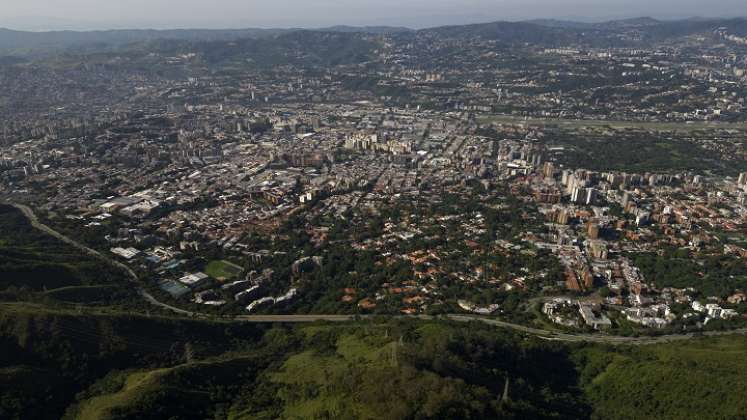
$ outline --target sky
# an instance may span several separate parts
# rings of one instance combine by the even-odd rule
[[[0,26],[23,30],[65,29],[174,28],[321,27],[335,25],[387,25],[420,28],[444,25],[509,20],[513,21],[540,18],[551,18],[585,20],[599,20],[646,16],[668,19],[692,17],[736,17],[747,16],[747,0],[0,0]]]

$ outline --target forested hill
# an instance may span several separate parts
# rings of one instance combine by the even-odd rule
[[[660,21],[648,18],[642,18],[598,23],[587,23],[547,20],[539,20],[524,22],[494,22],[468,25],[448,26],[426,29],[418,32],[432,37],[447,39],[476,39],[491,40],[509,44],[518,44],[525,43],[549,47],[575,45],[601,47],[630,46],[641,46],[670,39],[698,34],[710,34],[721,28],[732,34],[743,34],[747,29],[747,19],[742,18],[730,19],[695,19],[672,21]]]
[[[672,21],[661,21],[649,18],[638,18],[596,23],[590,23],[550,20],[538,20],[519,22],[502,21],[465,25],[456,25],[422,29],[417,31],[408,28],[383,26],[357,27],[344,25],[310,30],[297,28],[277,29],[263,29],[257,28],[212,30],[204,29],[136,30],[28,32],[0,28],[0,56],[36,57],[64,52],[101,52],[112,51],[138,44],[164,40],[190,42],[230,42],[249,39],[256,40],[274,39],[288,34],[316,32],[345,34],[349,36],[370,35],[392,35],[406,38],[415,36],[439,39],[481,39],[497,41],[508,44],[528,43],[549,47],[574,44],[598,46],[642,45],[672,38],[712,32],[723,27],[730,33],[740,35],[747,33],[747,20],[743,18],[727,19],[692,19]]]
[[[481,324],[459,325],[434,321],[368,321],[350,324],[260,327],[252,325],[123,315],[81,314],[47,310],[35,305],[0,305],[0,395],[0,418],[19,419],[204,419],[283,418],[496,419],[500,418],[533,419],[671,419],[738,418],[747,410],[747,403],[741,396],[747,392],[747,344],[742,337],[697,340],[684,344],[620,348],[559,344],[521,336]]]
[[[29,56],[33,57],[62,52],[87,51],[95,52],[110,51],[137,44],[163,40],[193,42],[230,42],[238,40],[249,40],[272,39],[287,34],[311,31],[302,29],[262,29],[258,28],[214,30],[210,29],[138,30],[73,31],[29,32],[0,28],[0,55]],[[359,34],[379,34],[409,32],[407,28],[381,26],[369,27],[336,26],[328,28],[316,29],[312,32]]]

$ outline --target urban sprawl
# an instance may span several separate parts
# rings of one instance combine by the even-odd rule
[[[4,201],[29,205],[44,223],[128,266],[160,301],[190,311],[228,316],[278,313],[415,314],[471,313],[535,325],[572,330],[677,331],[736,325],[747,318],[747,105],[747,39],[722,28],[644,46],[596,47],[584,43],[508,45],[491,39],[433,34],[304,34],[321,42],[354,42],[352,56],[323,63],[292,47],[280,63],[262,63],[262,56],[211,63],[210,49],[110,52],[69,68],[32,63],[6,69],[0,87],[14,90],[19,98],[3,107],[0,131],[0,194]],[[616,32],[620,42],[636,41],[638,26]]]

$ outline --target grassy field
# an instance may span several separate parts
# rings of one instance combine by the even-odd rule
[[[217,383],[227,387],[251,379],[252,368],[256,362],[256,356],[231,355],[164,368],[116,373],[107,377],[94,386],[97,390],[94,395],[85,399],[67,413],[66,418],[81,420],[93,420],[117,418],[151,419],[170,418],[209,418],[217,396],[214,392]],[[235,396],[228,394],[221,397],[228,401]]]
[[[207,274],[215,279],[222,281],[227,281],[235,279],[244,271],[242,267],[224,260],[216,260],[209,263],[205,269]]]
[[[391,356],[396,349],[397,343],[382,336],[375,339],[371,337],[364,339],[352,336],[345,336],[337,340],[335,351],[328,354],[320,354],[314,351],[306,351],[289,358],[283,366],[280,372],[272,375],[272,381],[282,387],[278,395],[284,402],[284,418],[322,418],[326,417],[339,418],[378,419],[384,408],[368,405],[357,399],[351,390],[351,382],[362,376],[374,375],[376,371],[384,371],[397,367]],[[303,389],[316,389],[312,394],[306,394]]]
[[[133,404],[140,398],[147,394],[158,390],[160,382],[160,378],[166,374],[170,369],[157,369],[157,370],[133,373],[126,376],[122,388],[115,393],[98,396],[85,401],[77,413],[76,418],[79,420],[94,420],[110,418],[114,410]]]

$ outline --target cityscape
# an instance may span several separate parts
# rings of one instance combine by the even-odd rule
[[[108,326],[147,330],[147,322],[197,322],[201,327],[173,327],[193,338],[172,340],[170,362],[151,362],[149,374],[209,362],[211,356],[238,352],[238,339],[258,354],[294,354],[292,341],[316,350],[277,361],[280,371],[242,385],[270,398],[245,398],[232,406],[224,393],[240,393],[211,375],[210,402],[174,415],[165,399],[142,405],[147,412],[120,406],[134,375],[110,390],[103,376],[86,371],[75,404],[45,417],[31,409],[1,407],[0,418],[380,418],[394,406],[321,399],[332,385],[300,384],[300,369],[320,362],[293,359],[327,351],[352,363],[359,358],[398,367],[410,359],[415,367],[432,366],[410,347],[500,329],[555,353],[555,341],[572,345],[579,375],[600,375],[590,384],[530,384],[531,372],[509,373],[467,385],[484,387],[495,401],[477,410],[404,398],[391,418],[740,418],[744,402],[730,399],[746,386],[743,375],[730,382],[731,390],[698,399],[729,398],[714,416],[688,411],[680,396],[637,412],[619,411],[610,392],[594,388],[619,357],[639,357],[585,346],[703,346],[732,340],[743,349],[747,329],[747,19],[657,20],[649,17],[586,24],[552,19],[411,29],[397,27],[109,34],[106,42],[18,31],[12,48],[0,42],[0,201],[5,222],[0,237],[2,312],[51,311],[61,317],[127,317]],[[456,381],[468,368],[443,368],[433,360],[433,372]],[[61,328],[84,342],[109,332],[86,333],[83,326]],[[285,348],[276,331],[263,329],[284,323],[310,325],[286,329]],[[146,338],[121,338],[123,345],[153,346]],[[36,323],[2,315],[0,326]],[[608,370],[591,373],[589,360],[601,358]],[[458,401],[489,401],[478,390]],[[331,328],[336,338],[319,338],[315,328]],[[703,369],[702,361],[680,361],[684,369]],[[251,369],[277,369],[269,357]],[[248,335],[265,334],[261,345],[248,343]],[[200,334],[214,323],[226,332]],[[713,368],[745,373],[746,366]],[[145,368],[120,364],[116,372]],[[143,316],[142,328],[129,317]],[[270,410],[267,401],[284,401]]]

